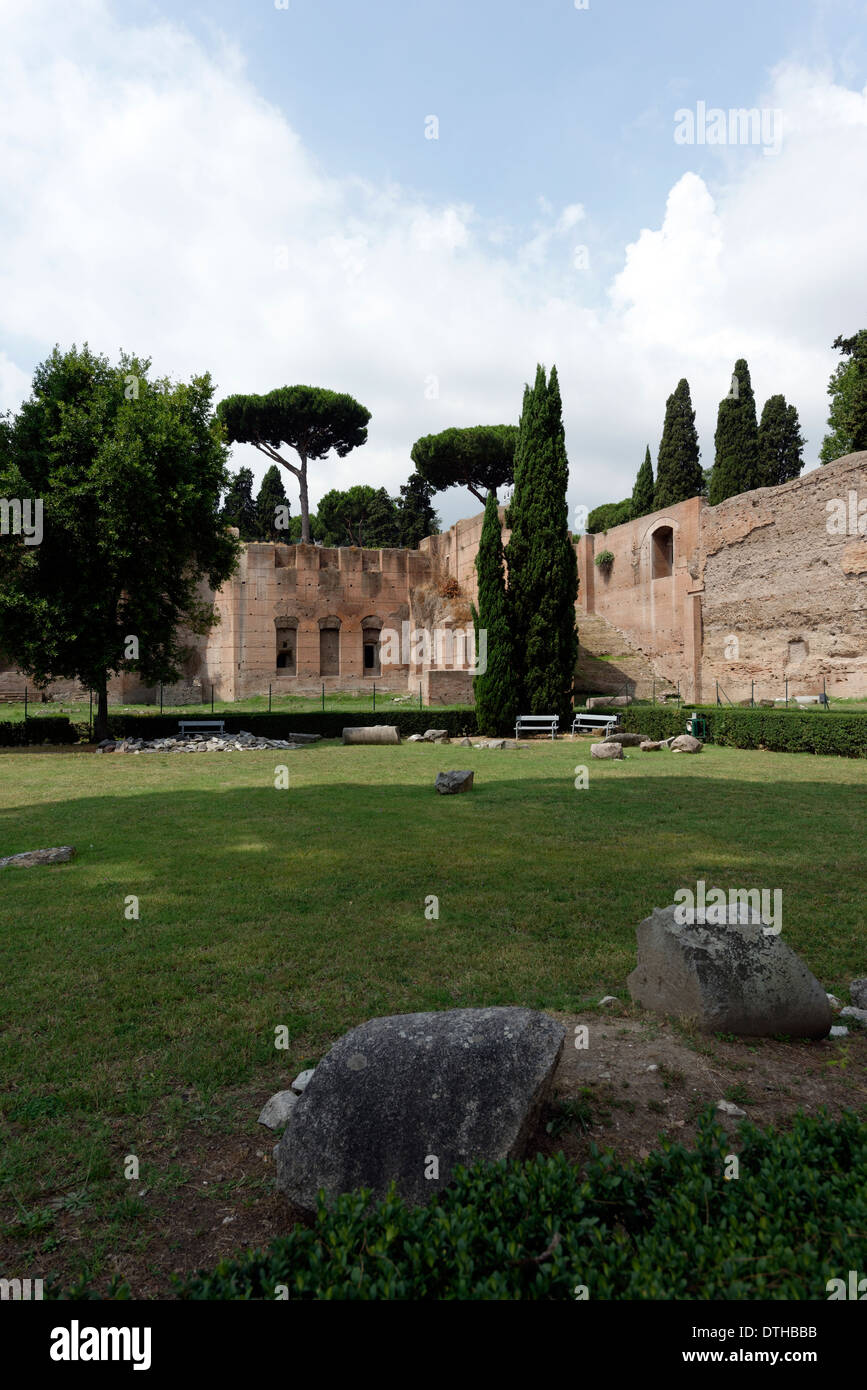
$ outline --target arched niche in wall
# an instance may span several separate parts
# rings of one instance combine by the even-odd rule
[[[375,677],[381,674],[380,647],[382,620],[373,614],[361,620],[363,652],[363,658],[362,669],[365,676]]]
[[[674,531],[671,525],[662,524],[656,527],[650,535],[650,545],[651,579],[668,578],[673,574],[674,560]]]

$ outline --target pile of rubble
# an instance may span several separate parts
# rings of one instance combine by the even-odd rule
[[[149,739],[137,738],[126,738],[120,741],[104,740],[96,748],[97,753],[182,753],[248,751],[270,749],[289,750],[303,747],[314,739],[307,735],[303,742],[258,737],[246,732],[235,734],[224,733],[211,735],[175,736]]]

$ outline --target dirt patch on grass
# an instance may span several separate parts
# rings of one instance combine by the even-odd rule
[[[567,1028],[567,1041],[555,1077],[550,1105],[538,1137],[538,1149],[546,1154],[561,1148],[576,1163],[586,1158],[591,1144],[610,1149],[622,1160],[645,1158],[663,1135],[690,1147],[695,1143],[697,1121],[706,1108],[728,1099],[757,1124],[783,1126],[799,1109],[812,1114],[824,1106],[834,1115],[847,1108],[867,1114],[867,1035],[855,1029],[847,1036],[817,1042],[735,1038],[695,1034],[666,1022],[590,1013],[583,1015],[555,1014]],[[740,1119],[719,1113],[720,1123],[734,1136]],[[586,1047],[575,1047],[577,1028],[586,1028]]]
[[[531,1148],[546,1154],[560,1150],[581,1167],[594,1144],[624,1160],[645,1158],[664,1136],[692,1147],[699,1115],[722,1099],[730,1099],[758,1124],[784,1126],[799,1108],[811,1114],[826,1106],[835,1115],[848,1108],[867,1115],[867,1034],[854,1031],[846,1038],[812,1043],[702,1036],[674,1026],[633,1017],[624,1014],[555,1014],[567,1028],[567,1039],[548,1105]],[[86,1267],[90,1286],[104,1296],[114,1275],[128,1282],[134,1299],[173,1298],[172,1275],[184,1276],[268,1243],[294,1225],[288,1205],[274,1187],[273,1148],[278,1136],[255,1122],[269,1092],[261,1083],[220,1096],[220,1123],[183,1123],[168,1142],[157,1121],[142,1148],[149,1154],[143,1181],[128,1183],[128,1196],[112,1211],[103,1203],[98,1221],[85,1199],[79,1205],[73,1192],[39,1205],[55,1214],[48,1233],[7,1232],[0,1242],[0,1263],[5,1270],[41,1278],[53,1271],[68,1288]],[[736,1151],[738,1119],[719,1115]],[[587,1047],[575,1047],[576,1028],[587,1028]],[[117,1146],[124,1143],[125,1122],[117,1121]]]

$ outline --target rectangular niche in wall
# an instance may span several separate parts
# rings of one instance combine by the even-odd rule
[[[277,620],[276,629],[276,665],[278,670],[290,675],[296,675],[297,631],[297,619]]]
[[[380,644],[382,621],[377,617],[372,615],[362,620],[363,666],[363,675],[373,677],[381,675],[380,652]]]
[[[340,675],[339,643],[340,639],[340,620],[336,618],[329,618],[319,619],[320,627],[320,676]]]
[[[788,663],[790,666],[803,662],[806,658],[808,654],[808,646],[805,640],[801,639],[789,640],[788,647]]]

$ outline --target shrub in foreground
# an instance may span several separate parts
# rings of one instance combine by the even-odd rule
[[[584,1178],[561,1154],[520,1164],[482,1164],[460,1172],[435,1206],[410,1210],[393,1194],[376,1203],[365,1191],[345,1195],[330,1209],[321,1201],[313,1228],[299,1227],[267,1248],[196,1275],[178,1287],[181,1299],[267,1300],[286,1295],[291,1299],[482,1300],[575,1299],[577,1286],[585,1286],[590,1300],[658,1300],[827,1299],[826,1282],[863,1267],[863,1233],[867,1227],[867,1126],[851,1111],[841,1118],[796,1116],[791,1129],[782,1133],[743,1123],[739,1139],[740,1177],[726,1181],[725,1160],[733,1145],[710,1112],[700,1120],[695,1151],[667,1142],[642,1164],[622,1164],[594,1150]]]

